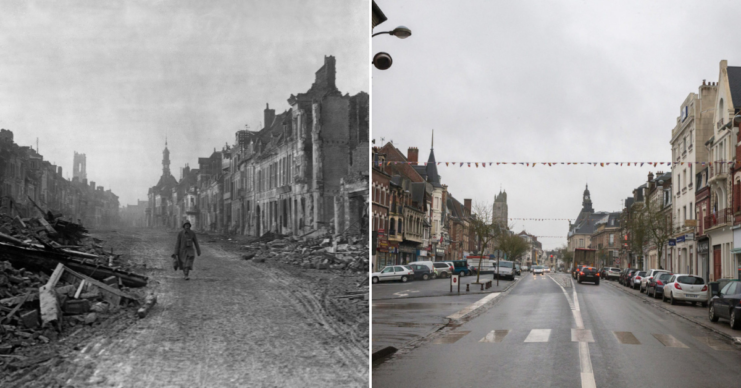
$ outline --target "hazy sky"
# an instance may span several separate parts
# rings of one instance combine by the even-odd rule
[[[65,177],[71,178],[74,151],[87,154],[87,178],[119,195],[122,206],[146,199],[148,188],[156,184],[161,174],[162,149],[168,136],[172,174],[180,180],[180,167],[188,163],[197,169],[197,160],[234,141],[234,133],[248,124],[253,131],[260,128],[266,102],[279,113],[288,109],[288,96],[307,91],[326,54],[337,58],[337,87],[344,93],[368,92],[370,7],[366,0],[262,1],[223,0],[213,1],[21,1],[0,2],[0,128],[13,130],[17,144],[35,147],[37,137],[41,154],[51,162],[63,167]]]
[[[419,147],[421,160],[427,161],[431,130],[435,129],[435,154],[438,161],[485,162],[671,162],[670,138],[681,104],[690,92],[696,92],[703,79],[717,83],[720,61],[725,58],[730,66],[741,66],[741,26],[738,21],[741,3],[732,1],[598,1],[482,1],[380,0],[376,2],[389,19],[373,32],[386,31],[405,24],[414,34],[404,41],[384,34],[373,39],[373,52],[386,51],[394,58],[393,66],[384,72],[373,68],[373,136],[378,145],[383,137],[405,153],[410,145]],[[442,179],[456,199],[473,198],[475,202],[491,203],[501,184],[507,192],[510,218],[575,218],[580,210],[586,182],[596,211],[618,211],[633,189],[645,182],[649,171],[667,170],[667,166],[650,167],[535,166],[449,167],[437,166]],[[567,221],[516,221],[515,229],[543,236],[564,236],[540,239],[547,250],[566,243]]]

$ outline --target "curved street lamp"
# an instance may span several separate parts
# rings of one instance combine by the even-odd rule
[[[412,35],[412,31],[408,28],[404,26],[399,26],[394,29],[395,30],[389,31],[379,32],[372,35],[372,37],[383,34],[387,34],[395,36],[401,39],[405,39]]]
[[[384,52],[380,52],[375,54],[372,62],[374,66],[380,70],[386,70],[391,67],[393,61],[391,55]],[[405,39],[412,35],[412,33],[410,29],[404,26],[397,26],[394,30],[390,31],[385,31],[372,34],[372,37],[383,34],[388,34],[397,37],[401,39]]]

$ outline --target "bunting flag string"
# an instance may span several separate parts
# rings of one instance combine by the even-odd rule
[[[517,220],[524,221],[573,221],[576,219],[562,218],[509,218],[510,221],[519,221]]]
[[[477,168],[480,166],[485,168],[487,163],[491,166],[495,164],[498,165],[522,165],[528,167],[535,167],[538,163],[552,167],[559,164],[568,166],[577,165],[582,165],[587,164],[595,167],[599,165],[603,167],[612,165],[620,167],[624,165],[628,167],[634,166],[638,166],[642,167],[646,164],[655,167],[662,165],[671,167],[673,162],[449,162],[436,162],[439,167],[443,163],[447,167],[458,164],[459,169],[465,165],[470,168],[472,165]],[[682,166],[686,165],[709,166],[712,168],[716,166],[725,165],[731,166],[737,162],[733,161],[717,161],[713,162],[707,161],[699,161],[697,162],[675,162],[673,163]],[[386,166],[403,164],[414,165],[421,165],[428,166],[427,162],[422,163],[418,162],[402,161],[375,161],[373,165],[381,166],[385,163]]]

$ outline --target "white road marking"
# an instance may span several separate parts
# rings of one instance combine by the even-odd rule
[[[409,296],[410,293],[417,293],[420,291],[418,290],[405,290],[394,293],[393,295],[395,295],[399,297],[402,297]]]
[[[582,388],[596,388],[596,384],[590,358],[588,342],[579,342],[579,352],[581,375],[581,384]],[[573,313],[577,328],[578,329],[584,330],[583,320],[580,311],[580,307],[573,279],[570,279],[572,285],[573,295],[571,300],[569,300],[568,294],[563,286],[549,275],[549,276],[562,290],[568,301]],[[573,338],[573,329],[572,331],[572,340]]]
[[[468,306],[457,312],[451,315],[447,316],[448,319],[454,320],[458,320],[486,303],[494,299],[500,295],[500,293],[493,293]]]
[[[551,333],[551,329],[534,329],[530,331],[528,336],[524,342],[548,342]]]

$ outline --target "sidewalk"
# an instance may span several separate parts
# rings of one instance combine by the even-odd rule
[[[652,305],[656,308],[662,309],[668,312],[715,332],[736,343],[741,344],[741,331],[731,329],[728,321],[722,319],[715,323],[709,321],[708,314],[708,309],[694,304],[685,303],[681,302],[677,305],[671,305],[668,303],[662,302],[661,298],[655,299],[644,294],[639,291],[624,286],[614,281],[607,281],[602,284],[608,284],[632,296],[640,299]]]

